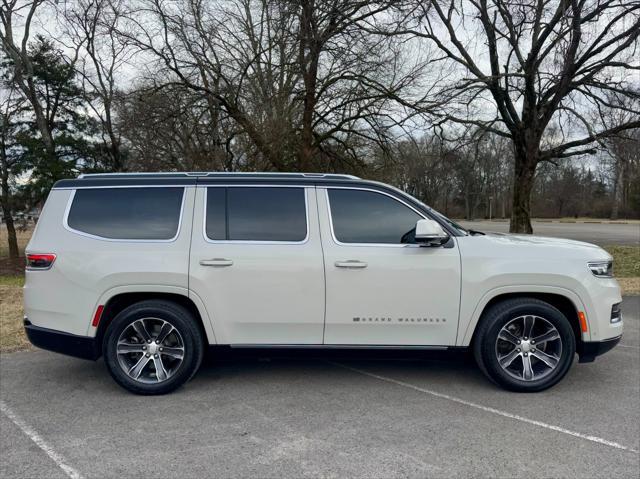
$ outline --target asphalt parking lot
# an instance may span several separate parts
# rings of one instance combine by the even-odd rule
[[[640,297],[624,298],[625,337],[618,347],[592,364],[576,365],[559,385],[546,392],[528,395],[503,392],[488,382],[468,359],[447,356],[408,360],[378,359],[210,359],[187,387],[164,397],[138,397],[123,391],[110,379],[102,362],[91,363],[37,350],[0,356],[0,477],[328,477],[455,477],[638,477],[640,463]]]
[[[606,223],[584,223],[546,222],[533,221],[532,225],[535,235],[574,239],[600,245],[640,245],[640,223],[632,222],[626,224]],[[509,229],[509,221],[474,221],[470,222],[460,221],[462,226],[486,232],[499,232],[506,233]]]

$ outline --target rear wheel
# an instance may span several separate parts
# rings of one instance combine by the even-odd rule
[[[474,356],[481,369],[489,378],[506,389],[523,392],[535,392],[549,388],[561,380],[571,367],[576,349],[576,343],[574,333],[568,320],[558,309],[547,303],[533,298],[518,298],[504,301],[493,306],[483,315],[474,340]]]
[[[137,394],[151,395],[168,393],[181,386],[194,375],[201,363],[204,349],[202,335],[191,313],[184,308],[172,302],[159,300],[150,300],[134,304],[119,313],[110,325],[105,336],[103,348],[106,364],[110,373],[116,382],[128,390]]]

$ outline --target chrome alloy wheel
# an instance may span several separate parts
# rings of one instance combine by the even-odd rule
[[[118,339],[116,350],[119,365],[128,376],[136,381],[149,384],[164,382],[173,376],[179,368],[183,361],[185,351],[184,342],[178,330],[167,321],[157,318],[144,318],[136,320],[124,329]]]
[[[541,317],[532,315],[524,315],[511,320],[501,329],[496,340],[495,350],[498,362],[502,369],[511,376],[519,380],[530,381],[538,380],[552,373],[558,366],[562,353],[562,340],[557,328],[547,320]]]

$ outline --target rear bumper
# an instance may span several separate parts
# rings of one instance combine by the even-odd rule
[[[84,359],[95,360],[100,356],[94,337],[80,336],[56,330],[35,326],[25,319],[24,324],[26,334],[29,340],[34,346],[47,350]]]
[[[622,335],[613,338],[595,342],[582,342],[578,347],[579,361],[580,363],[593,362],[597,356],[604,354],[615,347],[620,342]]]

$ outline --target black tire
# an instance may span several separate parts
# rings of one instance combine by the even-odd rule
[[[142,395],[158,395],[168,393],[178,388],[192,378],[201,364],[204,352],[204,343],[203,336],[193,316],[187,309],[171,301],[159,300],[147,300],[129,306],[117,315],[107,329],[103,343],[104,359],[110,374],[119,385],[131,392]],[[121,355],[120,361],[117,351],[119,338],[131,330],[133,324],[139,325],[143,318],[148,326],[157,327],[167,321],[174,329],[168,339],[178,338],[183,351],[182,360],[175,365],[169,377],[159,381],[153,357],[148,359],[149,365],[143,368],[152,379],[155,375],[157,382],[141,382],[146,378],[135,379],[127,374],[123,362],[128,361],[132,364],[144,356],[144,352]],[[163,345],[153,345],[156,358],[164,358],[165,363],[175,364],[179,359],[166,356],[155,349]],[[139,346],[147,348],[143,340]],[[153,329],[149,333],[153,339]]]
[[[500,386],[508,390],[519,392],[537,392],[550,388],[561,380],[566,374],[572,365],[576,350],[576,340],[574,332],[570,323],[563,313],[553,306],[543,301],[533,298],[514,298],[497,303],[484,312],[475,334],[473,346],[474,356],[479,367],[487,377]],[[514,377],[514,373],[504,369],[499,363],[497,340],[502,328],[523,316],[533,316],[544,319],[554,327],[559,335],[559,339],[554,340],[554,347],[562,352],[557,354],[558,360],[554,368],[546,371],[546,365],[533,358],[535,351],[528,353],[532,356],[529,361],[534,362],[542,372],[540,379],[533,378],[528,380]],[[514,353],[518,355],[514,361],[521,361],[523,372],[525,359],[518,353]],[[513,346],[517,351],[521,351],[517,346]],[[527,348],[533,347],[527,343]]]

